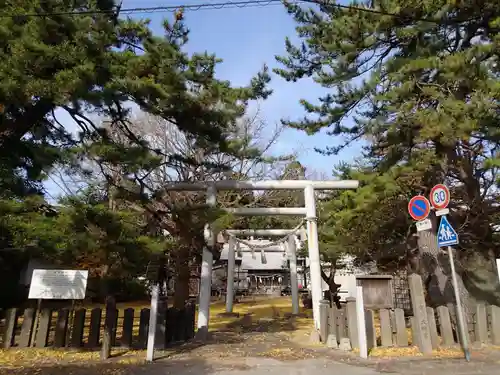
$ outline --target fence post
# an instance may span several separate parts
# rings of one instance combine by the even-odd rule
[[[328,347],[334,349],[338,348],[338,334],[337,336],[338,329],[337,322],[338,324],[337,317],[337,312],[338,314],[337,308],[334,306],[328,308],[328,315],[327,334],[326,343]]]
[[[438,317],[441,335],[442,339],[442,343],[446,346],[450,346],[454,344],[454,339],[449,310],[447,306],[437,306]]]
[[[407,347],[408,345],[408,335],[406,327],[406,322],[404,312],[404,310],[400,308],[396,308],[394,313],[395,317],[396,333],[396,342],[397,346],[402,347]]]
[[[481,303],[476,304],[476,311],[474,324],[475,338],[476,342],[481,343],[486,343],[488,339],[487,315],[485,305]]]
[[[24,312],[20,338],[19,341],[19,348],[26,348],[30,346],[31,340],[35,336],[33,331],[37,329],[34,326],[34,319],[36,311],[34,308],[27,308]]]
[[[323,343],[326,343],[328,335],[328,317],[329,313],[328,311],[330,307],[329,306],[329,301],[323,300],[321,300],[320,303],[319,307],[320,315],[319,319],[320,321],[320,338]]]
[[[194,316],[193,312],[195,307],[193,303],[189,302],[188,302],[185,307],[186,311],[185,318],[185,339],[188,340],[192,339],[194,336]]]
[[[4,331],[3,340],[3,348],[7,349],[11,347],[14,343],[14,334],[18,319],[18,311],[15,307],[7,310],[6,314]]]
[[[68,328],[69,311],[66,307],[58,311],[57,321],[55,329],[54,343],[54,347],[61,348],[65,346],[66,340],[66,336]]]
[[[36,348],[43,348],[47,346],[48,339],[52,317],[52,309],[42,309],[40,313],[39,322],[39,326],[36,334],[35,343]]]
[[[132,345],[133,328],[135,312],[133,308],[128,308],[124,310],[123,327],[121,341],[121,346],[126,348],[130,348]]]
[[[500,345],[500,308],[497,306],[489,306],[491,323],[491,336],[492,344],[495,345]]]
[[[71,340],[71,347],[83,347],[83,338],[85,321],[86,313],[86,309],[81,308],[77,310],[74,314],[72,331]]]
[[[415,323],[414,329],[418,339],[418,344],[420,351],[424,354],[432,354],[432,345],[430,335],[429,325],[426,306],[422,280],[420,275],[416,274],[413,274],[408,277],[410,293],[414,315],[413,323]]]
[[[347,320],[347,328],[348,330],[347,335],[350,340],[352,348],[359,348],[358,333],[357,323],[356,308],[356,299],[352,297],[348,297],[346,300],[347,304],[346,308]]]
[[[88,346],[91,348],[98,347],[100,339],[100,331],[102,316],[102,308],[95,308],[91,310],[90,330],[89,328]]]
[[[108,297],[105,310],[106,312],[103,337],[101,349],[101,360],[105,360],[109,358],[111,354],[111,349],[115,342],[116,334],[117,312],[116,308],[116,304],[113,297]]]
[[[365,310],[365,325],[366,331],[367,347],[368,353],[372,348],[376,348],[377,344],[377,339],[375,327],[374,312],[375,311],[367,309],[369,310]]]
[[[437,331],[436,318],[435,312],[433,308],[429,307],[427,307],[427,313],[429,324],[429,329],[432,347],[433,349],[437,349],[439,345],[439,340]]]
[[[379,312],[380,316],[380,320],[381,342],[381,346],[385,347],[389,347],[393,345],[392,338],[392,328],[389,310],[385,309],[381,309]]]
[[[139,344],[142,349],[146,348],[148,339],[149,324],[150,318],[150,309],[146,308],[142,308],[140,313],[139,332]]]
[[[166,349],[167,326],[168,322],[167,321],[167,317],[168,311],[173,308],[168,308],[166,300],[161,297],[158,302],[157,313],[156,325],[155,330],[155,346],[154,344],[155,349]],[[174,324],[177,322],[173,322]]]

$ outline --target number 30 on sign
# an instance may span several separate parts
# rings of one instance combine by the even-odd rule
[[[446,208],[450,201],[450,194],[449,190],[445,185],[441,184],[437,184],[431,189],[430,196],[430,201],[433,207],[438,210],[442,210]]]

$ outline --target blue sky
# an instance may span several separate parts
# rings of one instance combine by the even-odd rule
[[[185,22],[191,31],[188,52],[199,52],[208,51],[223,59],[217,71],[219,78],[229,80],[235,85],[244,85],[266,64],[271,68],[278,66],[273,56],[285,54],[284,40],[287,36],[297,41],[294,21],[280,3],[266,6],[238,8],[191,10],[185,10]],[[270,98],[260,104],[261,116],[269,123],[271,128],[283,118],[298,119],[304,117],[304,112],[298,101],[303,98],[314,101],[326,91],[310,80],[303,80],[296,83],[289,83],[273,74],[271,85],[274,92]],[[334,165],[341,160],[350,160],[360,154],[360,146],[354,147],[337,156],[322,156],[314,151],[314,147],[322,148],[339,141],[323,134],[311,136],[293,129],[286,129],[274,150],[277,153],[299,152],[301,162],[310,170],[330,175]],[[124,0],[122,8],[165,6],[202,3],[222,2],[218,0]],[[162,34],[162,19],[173,16],[171,12],[157,12],[149,14],[132,14],[134,18],[149,18],[151,22],[150,26],[155,34]],[[50,182],[46,187],[57,196],[57,187]],[[65,117],[61,120],[71,121]]]

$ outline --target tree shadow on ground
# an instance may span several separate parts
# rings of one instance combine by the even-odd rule
[[[261,309],[257,309],[240,317],[228,322],[214,330],[210,331],[208,338],[202,341],[195,340],[173,347],[168,348],[164,353],[160,354],[159,359],[179,354],[186,354],[198,349],[211,346],[218,347],[221,351],[239,348],[243,348],[247,351],[256,353],[260,350],[264,350],[271,343],[279,342],[283,345],[286,345],[283,339],[282,333],[288,333],[309,327],[308,320],[304,319],[298,319],[288,314],[284,316],[275,308],[271,308],[271,316],[263,316],[261,310],[269,310],[269,307]]]
[[[26,375],[30,374],[43,375],[162,375],[169,373],[178,375],[197,374],[211,374],[216,371],[213,366],[203,359],[199,358],[186,358],[182,359],[170,359],[167,361],[148,363],[126,363],[116,360],[111,360],[104,362],[72,363],[58,363],[24,366],[0,367],[0,373],[12,375]]]
[[[287,317],[277,316],[266,318],[254,318],[252,313],[245,315],[237,320],[228,324],[219,331],[224,332],[236,331],[239,333],[248,333],[252,332],[265,333],[274,333],[294,331],[298,329],[300,325],[294,317]]]

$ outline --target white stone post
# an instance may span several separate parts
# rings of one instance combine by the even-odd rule
[[[319,252],[316,210],[316,205],[314,191],[312,184],[306,186],[304,190],[307,225],[308,239],[308,252],[310,263],[310,270],[311,286],[313,309],[313,315],[316,329],[320,330],[320,302],[322,299],[322,284],[321,271],[320,256]]]
[[[234,285],[235,263],[235,251],[236,239],[232,236],[229,237],[228,246],[227,283],[226,296],[226,313],[233,313],[234,289]]]
[[[287,246],[289,254],[290,276],[291,287],[292,301],[292,314],[296,315],[299,314],[299,299],[298,288],[297,267],[296,248],[296,244],[295,235],[289,236]]]
[[[197,339],[204,340],[208,337],[209,319],[210,308],[213,256],[211,249],[215,247],[216,238],[213,232],[213,228],[209,226],[206,240],[209,247],[203,249],[200,281],[199,304],[198,322],[197,327],[198,328],[196,336]],[[210,185],[207,190],[206,204],[214,208],[216,204],[216,196],[217,192],[214,185]]]
[[[147,349],[146,357],[147,361],[152,362],[154,359],[154,350],[156,330],[157,318],[158,309],[159,291],[159,285],[156,281],[152,288],[151,295],[151,302],[149,322],[148,332]]]
[[[364,306],[363,293],[363,288],[361,285],[357,285],[356,290],[356,315],[358,331],[358,341],[359,345],[360,357],[365,359],[368,357],[367,348],[366,322]]]

